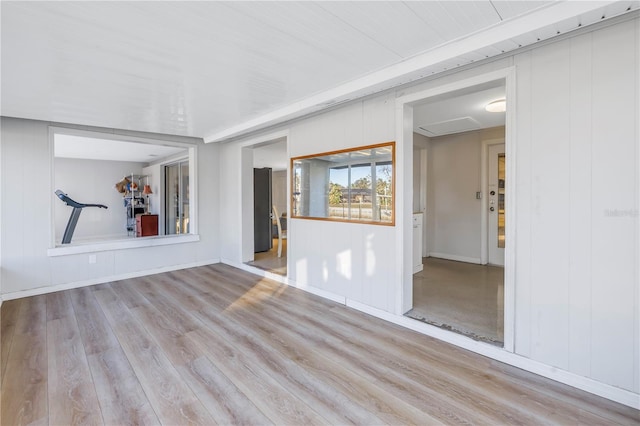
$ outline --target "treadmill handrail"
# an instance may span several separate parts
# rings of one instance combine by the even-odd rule
[[[100,204],[89,204],[81,203],[77,202],[72,199],[66,194],[60,190],[56,190],[55,193],[63,202],[69,206],[76,208],[93,207],[108,209],[108,207],[104,205]]]

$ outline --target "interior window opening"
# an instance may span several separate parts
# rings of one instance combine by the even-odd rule
[[[394,224],[393,198],[394,178],[394,143],[378,145],[296,158],[292,159],[292,188],[292,217],[344,221],[364,222],[375,224]]]
[[[193,233],[194,226],[192,214],[194,201],[190,181],[195,160],[195,145],[152,140],[71,129],[52,128],[52,216],[51,247],[64,247],[106,242],[130,240],[147,237],[161,238],[165,236]]]

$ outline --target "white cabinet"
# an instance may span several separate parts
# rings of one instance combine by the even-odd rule
[[[412,222],[413,228],[413,272],[414,274],[423,270],[422,257],[422,246],[423,224],[423,213],[414,213]]]

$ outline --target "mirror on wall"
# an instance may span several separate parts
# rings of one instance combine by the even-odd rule
[[[395,141],[387,143],[300,157],[292,158],[292,217],[389,225],[394,225],[394,183]]]

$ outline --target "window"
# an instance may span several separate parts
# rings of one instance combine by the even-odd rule
[[[187,160],[165,166],[165,200],[166,204],[165,211],[165,232],[167,235],[176,234],[184,234],[189,233],[189,165]]]
[[[52,219],[50,255],[54,256],[80,252],[98,251],[106,247],[115,248],[140,247],[146,245],[159,245],[182,242],[188,233],[197,238],[194,219],[195,205],[194,174],[197,148],[195,143],[191,144],[56,127],[50,127],[51,161],[53,172],[51,187]],[[81,203],[106,205],[107,209],[93,208],[84,208],[78,218],[70,242],[62,243],[73,209],[60,200],[54,193],[58,188],[72,199]],[[136,220],[132,215],[139,212],[157,216],[155,221],[145,222],[160,224],[151,226],[153,232],[137,234],[132,227]],[[177,172],[177,186],[166,185],[174,168]],[[131,182],[126,191],[122,191],[116,186],[123,182]],[[133,214],[127,203],[134,199],[137,204]],[[171,209],[167,207],[171,194],[175,203]],[[181,233],[181,239],[162,237]],[[171,230],[163,224],[171,221],[174,225]]]
[[[394,176],[395,142],[296,158],[292,158],[292,217],[394,225]]]

